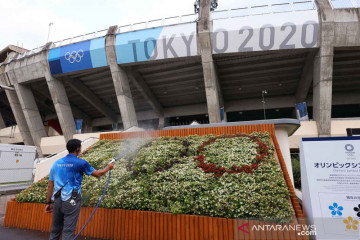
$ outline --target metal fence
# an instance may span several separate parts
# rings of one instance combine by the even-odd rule
[[[336,9],[354,8],[360,8],[360,0],[329,0],[333,8]]]
[[[316,10],[317,8],[314,0],[258,0],[254,1],[239,1],[237,4],[237,8],[212,12],[212,19],[217,19],[239,17],[255,15],[272,14],[299,11]],[[118,28],[117,33],[121,33],[156,27],[167,26],[186,23],[197,22],[198,14],[187,14],[173,17],[158,19],[120,26]],[[105,36],[108,29],[104,29],[98,31],[84,34],[69,38],[54,42],[51,48],[58,47],[74,43],[92,39]],[[360,0],[329,0],[333,8],[337,9],[342,8],[360,8]],[[40,52],[44,46],[40,46],[25,53],[17,55],[16,59],[20,59]]]
[[[196,14],[187,14],[189,15],[184,15],[153,20],[136,23],[127,25],[123,25],[118,27],[118,32],[116,33],[120,33],[134,31],[143,29],[159,27],[163,26],[167,26],[186,23],[195,22],[197,21],[198,15]]]
[[[212,18],[214,19],[243,16],[252,15],[258,15],[265,14],[308,10],[317,9],[314,0],[258,0],[256,1],[240,1],[240,7],[236,8],[237,9],[224,10],[212,12]],[[119,25],[117,33],[121,33],[133,31],[150,28],[195,22],[199,19],[197,14],[188,14],[179,16],[158,19],[125,25]],[[105,36],[108,29],[104,29],[98,31],[80,35],[54,42],[51,48],[54,48],[74,43],[92,39]],[[44,45],[33,49],[23,54],[19,54],[15,59],[19,59],[33,55],[41,51],[44,47]],[[351,1],[360,1],[360,0],[348,0]],[[243,3],[248,5],[242,6]]]
[[[279,13],[299,11],[316,10],[316,5],[314,0],[259,0],[255,1],[240,1],[237,8],[226,10],[214,11],[212,14],[212,18],[213,20],[225,18],[241,17],[248,16],[270,14],[274,14]]]

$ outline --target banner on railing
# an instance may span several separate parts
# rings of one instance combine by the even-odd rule
[[[197,55],[196,24],[197,23],[189,23],[187,24],[182,24],[155,28],[123,33],[118,34],[116,37],[116,48],[117,62],[120,64],[162,59],[184,57],[193,56]]]
[[[100,67],[107,66],[106,54],[105,49],[105,37],[95,39],[72,44],[61,47],[50,49],[48,59],[51,72],[53,75],[70,72],[88,69]]]
[[[300,103],[296,104],[296,108],[297,118],[301,121],[309,121],[309,116],[308,114],[306,102],[302,102],[304,103]]]
[[[213,53],[220,53],[243,52],[254,51],[279,50],[285,49],[306,48],[312,48],[317,47],[318,32],[319,26],[318,15],[316,10],[289,12],[281,13],[257,15],[242,17],[236,17],[213,20]]]

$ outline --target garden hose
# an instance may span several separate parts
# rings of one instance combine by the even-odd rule
[[[75,240],[81,233],[87,225],[93,216],[100,204],[106,192],[110,181],[111,175],[111,171],[110,169],[109,174],[106,186],[101,197],[94,210],[85,224],[82,228],[74,238],[73,240]],[[114,162],[121,158],[122,157],[117,157],[119,158],[115,158],[110,161],[110,163],[116,163]]]

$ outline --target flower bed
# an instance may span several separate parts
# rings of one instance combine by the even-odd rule
[[[202,168],[206,173],[214,173],[215,176],[221,176],[225,173],[231,174],[243,172],[248,173],[254,173],[254,172],[262,162],[266,160],[270,157],[270,153],[267,145],[260,140],[254,136],[243,134],[237,134],[235,135],[229,135],[217,136],[210,139],[203,143],[197,150],[199,154],[195,159],[198,163],[198,167]],[[239,145],[244,145],[245,140],[250,140],[257,144],[250,147],[250,144],[245,152],[238,149]],[[209,163],[205,163],[205,157],[202,153],[206,151],[213,159]],[[254,156],[251,154],[244,157],[243,153],[251,153],[250,149],[256,149],[258,155]],[[229,146],[235,146],[232,152],[228,154],[223,154]],[[211,144],[215,144],[210,150],[205,147]],[[237,165],[241,164],[241,166]]]
[[[113,172],[108,191],[100,207],[165,212],[231,218],[252,218],[282,222],[289,222],[294,214],[289,198],[290,194],[284,179],[282,171],[274,155],[274,150],[271,144],[269,134],[254,133],[249,136],[237,136],[217,138],[213,135],[178,137],[162,137],[151,140],[147,139],[129,140],[102,140],[81,156],[97,168],[103,167],[115,156],[120,152],[125,152],[122,159],[117,162]],[[95,206],[105,186],[107,178],[103,177],[99,180],[92,177],[84,177],[82,189],[83,195],[83,205],[88,206]],[[16,202],[33,202],[42,203],[46,202],[47,178],[16,195]],[[204,164],[216,165],[215,170],[222,168],[227,169],[219,174],[204,171],[204,166],[199,165],[199,158],[200,152],[203,157]],[[252,171],[247,171],[245,166],[249,166]],[[130,151],[133,149],[141,149],[138,151]]]

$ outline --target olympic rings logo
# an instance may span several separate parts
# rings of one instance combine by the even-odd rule
[[[65,57],[65,59],[71,63],[78,62],[80,62],[82,58],[84,55],[84,51],[81,49],[77,51],[67,52],[64,57]]]

